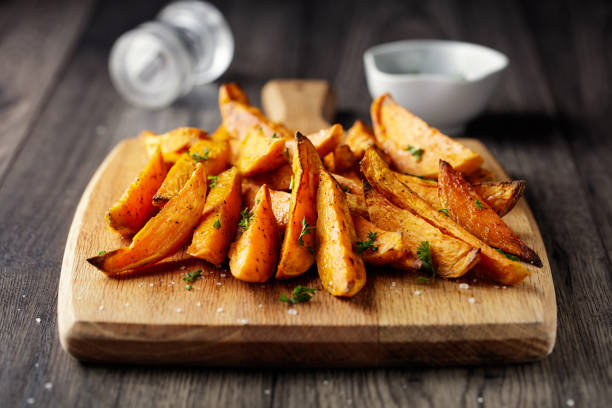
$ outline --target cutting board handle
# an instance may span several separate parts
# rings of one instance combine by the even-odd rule
[[[268,117],[275,122],[282,122],[289,128],[306,134],[315,132],[323,128],[329,127],[335,112],[335,98],[330,85],[326,80],[319,80],[275,79],[268,82],[264,85],[261,95],[263,109]]]

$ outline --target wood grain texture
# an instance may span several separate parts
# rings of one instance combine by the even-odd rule
[[[454,281],[437,280],[431,285],[417,284],[417,276],[383,268],[369,268],[367,287],[351,300],[337,299],[322,291],[309,304],[292,307],[297,315],[288,314],[288,306],[278,301],[282,292],[288,293],[297,284],[323,289],[314,272],[296,281],[249,284],[233,279],[227,267],[220,268],[180,255],[151,268],[142,276],[112,280],[86,262],[86,258],[126,245],[126,240],[108,230],[103,215],[139,173],[147,160],[142,141],[129,138],[118,145],[95,173],[78,206],[66,245],[58,298],[58,324],[62,345],[77,358],[88,361],[179,364],[236,365],[375,366],[379,365],[517,362],[538,359],[550,353],[556,338],[556,305],[551,273],[547,258],[542,269],[530,267],[533,275],[516,287],[503,287],[471,278]],[[546,252],[533,216],[523,199],[504,219],[513,230],[545,259]],[[463,143],[485,157],[485,167],[494,171],[500,180],[507,178],[500,166],[478,141],[466,138]],[[182,279],[186,273],[201,268],[204,276],[188,292]],[[469,290],[459,288],[460,282],[469,282]]]
[[[119,34],[154,16],[165,1],[131,2],[111,0],[98,3],[69,60],[37,111],[25,120],[30,130],[20,149],[11,152],[0,194],[0,379],[2,406],[25,406],[31,397],[37,406],[106,406],[359,407],[478,407],[563,407],[571,399],[577,407],[608,407],[612,398],[612,334],[611,191],[612,169],[609,165],[612,94],[607,74],[612,71],[609,49],[612,3],[605,1],[488,2],[484,1],[340,1],[276,2],[226,1],[217,3],[233,28],[237,46],[235,58],[223,81],[239,81],[256,105],[262,85],[271,78],[324,78],[337,89],[339,120],[346,128],[356,118],[367,119],[370,100],[364,78],[361,53],[372,44],[407,38],[441,38],[477,42],[503,51],[512,62],[487,112],[467,127],[466,136],[480,138],[512,177],[528,180],[526,196],[542,233],[554,275],[559,321],[556,346],[550,357],[536,363],[508,365],[369,369],[302,369],[293,365],[276,369],[220,369],[80,364],[60,347],[56,323],[58,279],[68,231],[78,200],[96,168],[116,143],[146,128],[159,132],[187,124],[213,130],[219,124],[215,85],[202,87],[167,109],[150,112],[130,107],[121,100],[110,84],[106,66],[111,44]],[[0,24],[0,42],[18,28],[26,28],[18,24]],[[0,13],[4,21],[16,21],[14,13]],[[2,4],[18,8],[29,3],[12,1]],[[47,14],[36,14],[29,21],[46,20]],[[37,67],[28,67],[31,76],[38,75]]]

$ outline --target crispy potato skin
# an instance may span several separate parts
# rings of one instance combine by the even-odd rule
[[[240,218],[241,204],[241,177],[237,168],[233,167],[218,175],[216,186],[210,189],[200,221],[194,232],[192,242],[187,251],[189,255],[202,259],[212,264],[219,265],[226,259],[228,248],[235,235],[238,222]]]
[[[370,233],[376,233],[376,238],[373,244],[377,250],[366,249],[360,254],[365,263],[372,265],[381,265],[390,264],[401,260],[406,257],[405,246],[400,232],[382,230],[366,219],[356,214],[352,214],[352,218],[356,233],[358,242],[368,242]]]
[[[335,296],[352,297],[366,284],[366,270],[363,260],[355,251],[354,247],[357,237],[351,216],[342,189],[328,172],[322,168],[320,175],[320,182],[317,194],[316,206],[318,215],[316,223],[316,260],[318,272],[323,285],[328,292]]]
[[[172,254],[182,247],[192,235],[193,229],[199,221],[204,208],[207,188],[206,177],[202,165],[198,164],[192,175],[179,194],[172,198],[157,215],[149,220],[145,225],[133,238],[131,245],[125,248],[121,248],[96,257],[88,258],[88,262],[110,276],[115,276],[129,270],[154,264]]]
[[[112,231],[125,235],[131,235],[136,233],[153,215],[156,210],[152,203],[153,196],[160,186],[166,176],[167,170],[160,148],[158,147],[146,166],[136,179],[125,192],[118,202],[113,205],[106,214],[106,220],[109,227]]]
[[[357,194],[345,193],[346,200],[350,210],[351,214],[355,214],[360,216],[366,219],[369,219],[369,215],[365,200],[363,194]]]
[[[267,184],[270,189],[277,190],[283,190],[287,191],[290,190],[291,182],[293,175],[292,167],[290,164],[286,164],[274,170],[249,176],[244,178],[245,182],[255,185],[259,188],[262,184]]]
[[[354,194],[358,194],[363,195],[363,189],[362,184],[360,179],[345,175],[335,173],[331,173],[334,178],[341,186],[345,192]]]
[[[272,210],[276,219],[279,232],[283,233],[288,222],[291,198],[291,194],[287,192],[269,189],[269,191],[271,202]],[[243,203],[252,210],[255,206],[256,201],[255,197],[261,186],[249,183],[243,183],[242,193],[243,199]]]
[[[386,153],[390,156],[393,166],[400,171],[421,176],[436,178],[439,170],[437,161],[441,158],[449,162],[458,170],[469,174],[481,166],[483,159],[476,153],[433,128],[406,109],[395,103],[389,94],[384,94],[374,100],[371,106],[371,117],[377,141]],[[417,149],[423,149],[423,153],[420,159],[407,149],[409,145]]]
[[[302,223],[304,219],[310,226],[314,226],[317,219],[315,206],[317,190],[319,182],[319,172],[322,165],[318,154],[309,139],[297,132],[296,136],[297,142],[296,146],[297,152],[293,157],[292,167],[294,176],[294,183],[291,198],[289,217],[281,250],[280,259],[276,274],[276,279],[287,279],[300,275],[310,268],[314,262],[313,254],[315,245],[315,235],[313,232],[302,235],[303,246],[298,242],[303,228]]]
[[[343,143],[349,146],[352,152],[359,161],[362,158],[366,150],[371,146],[376,145],[376,140],[372,129],[360,120],[357,120],[347,132]]]
[[[200,140],[190,148],[188,152],[181,155],[181,158],[170,169],[164,181],[152,199],[155,206],[161,207],[181,190],[189,178],[198,163],[202,165],[204,172],[208,175],[216,175],[226,169],[228,160],[229,149],[226,141]],[[203,159],[197,160],[193,157],[206,157],[207,155],[208,159]]]
[[[417,247],[424,241],[429,241],[432,259],[438,275],[447,278],[456,278],[462,276],[475,266],[480,260],[479,249],[473,247],[460,240],[444,234],[438,229],[431,225],[421,218],[408,211],[395,206],[366,182],[364,182],[364,193],[371,220],[378,226],[386,230],[401,232],[406,251],[410,254],[410,259],[417,259]],[[418,265],[414,263],[409,265],[398,262],[398,266],[403,265],[409,267]]]
[[[248,176],[273,170],[287,163],[287,158],[285,155],[285,140],[280,138],[275,133],[276,138],[266,137],[263,132],[261,127],[257,126],[248,131],[241,145],[240,151],[236,162],[236,166],[243,176]]]
[[[517,180],[519,181],[499,182],[490,182],[479,184],[473,184],[472,186],[476,192],[498,215],[502,216],[508,213],[515,205],[521,197],[525,187],[525,180]],[[396,177],[424,200],[437,210],[444,208],[440,201],[438,194],[438,182],[431,180],[424,180],[414,176],[393,172]]]
[[[499,216],[464,178],[445,161],[440,160],[440,171],[438,187],[440,201],[444,207],[448,209],[450,217],[464,228],[489,245],[502,250],[507,253],[513,254],[526,261],[538,266],[543,266],[537,254],[522,241],[503,221]],[[480,208],[475,204],[480,202]]]
[[[253,210],[253,217],[248,228],[232,245],[229,252],[229,265],[232,275],[238,279],[249,282],[265,282],[273,275],[278,255],[280,240],[275,217],[273,213],[268,187],[264,184],[259,190],[255,198],[255,206]]]
[[[357,163],[358,159],[352,152],[348,145],[340,145],[332,152],[328,154],[324,157],[324,162],[325,168],[331,172],[337,173],[349,170]]]
[[[180,127],[159,136],[149,131],[142,131],[139,136],[144,143],[148,156],[152,157],[158,147],[161,148],[162,154],[166,163],[175,163],[185,151],[199,140],[207,138],[207,133],[200,129],[191,127]]]
[[[320,156],[323,157],[338,147],[342,139],[343,133],[343,127],[339,124],[335,124],[330,127],[311,134],[306,135],[312,143]]]
[[[477,269],[490,279],[505,284],[516,284],[525,279],[531,273],[528,269],[518,262],[513,261],[502,255],[457,224],[451,219],[433,208],[412,191],[396,177],[374,149],[370,147],[361,162],[361,170],[368,181],[382,194],[395,205],[401,208],[406,209],[422,218],[432,225],[438,228],[444,233],[461,240],[472,246],[481,250],[481,259]]]

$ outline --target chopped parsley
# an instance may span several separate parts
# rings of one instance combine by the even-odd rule
[[[292,298],[289,297],[284,293],[281,294],[280,301],[288,303],[292,305],[296,304],[310,301],[318,289],[313,288],[309,288],[298,285],[292,292]]]
[[[374,246],[374,242],[375,242],[377,237],[377,233],[375,232],[369,232],[368,235],[368,240],[366,241],[357,241],[356,246],[356,250],[357,254],[360,254],[366,250],[369,249],[373,252],[377,251],[378,247]]]
[[[199,269],[198,270],[191,272],[186,273],[186,276],[182,279],[186,282],[193,282],[201,275],[202,271],[203,270]],[[187,285],[190,286],[192,285]]]
[[[275,139],[279,138],[279,137],[276,132],[274,132],[271,137],[273,138],[271,139]]]
[[[221,214],[219,214],[214,224],[213,223],[213,227],[216,229],[220,229],[221,228],[220,215]]]
[[[343,192],[347,193],[351,193],[351,191],[349,187],[347,186],[342,186],[342,188]]]
[[[291,157],[289,155],[289,150],[286,146],[285,151],[284,153],[287,158]]]
[[[99,256],[100,256],[104,255],[108,252],[103,250],[99,252],[98,255]]]
[[[190,291],[192,289],[192,285],[191,284],[187,284],[185,287],[186,290]]]
[[[504,256],[509,259],[515,261],[519,261],[519,259],[517,256],[510,254],[509,254],[498,248],[495,248],[496,251]]]
[[[475,200],[475,204],[478,210],[482,210],[483,209],[483,205],[481,201],[477,199]]]
[[[305,217],[304,217],[302,221],[302,229],[298,238],[298,242],[300,246],[304,247],[305,245],[303,240],[303,236],[311,233],[313,229],[317,228],[314,226],[309,225]],[[308,251],[312,253],[314,251],[312,247],[307,247]]]
[[[204,149],[204,153],[202,156],[201,154],[197,152],[193,153],[194,154],[189,153],[190,157],[197,162],[205,161],[209,159],[210,148],[206,148]]]
[[[241,212],[241,219],[238,224],[242,229],[246,231],[248,228],[252,218],[254,214],[250,212],[248,207],[245,207]]]
[[[412,156],[415,156],[418,162],[419,161],[420,161],[424,152],[425,152],[424,149],[415,147],[416,146],[407,145],[405,148],[405,150],[410,152]]]
[[[446,214],[444,215],[449,216],[449,212],[448,209],[444,208],[443,208],[439,210],[437,210],[441,213]]]
[[[435,278],[436,274],[431,255],[429,241],[422,241],[420,245],[417,249],[417,256],[423,263],[422,267],[424,271],[429,271],[432,275],[428,277],[423,276],[419,276],[417,282],[420,283],[425,283]]]
[[[207,176],[207,179],[210,180],[208,187],[212,189],[213,188],[217,186],[218,176]]]

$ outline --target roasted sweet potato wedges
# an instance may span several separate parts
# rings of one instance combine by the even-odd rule
[[[277,169],[288,162],[288,158],[285,154],[285,140],[281,138],[275,133],[270,137],[265,136],[260,125],[250,129],[247,133],[241,145],[239,154],[236,162],[236,166],[243,176],[248,176]]]
[[[339,124],[335,124],[330,127],[311,134],[306,135],[313,144],[315,148],[321,157],[323,157],[337,148],[340,143],[342,139],[343,133],[343,127]]]
[[[259,190],[255,198],[255,203],[250,220],[246,229],[232,245],[229,252],[229,265],[232,275],[238,279],[249,282],[265,282],[273,275],[278,255],[280,240],[275,218],[272,209],[269,191],[267,186],[263,185]]]
[[[316,206],[318,216],[316,222],[316,262],[319,275],[325,289],[335,296],[352,297],[366,284],[366,272],[363,260],[356,252],[355,248],[357,237],[344,193],[339,185],[326,170],[321,169],[319,187],[317,191]]]
[[[340,145],[332,152],[328,154],[324,157],[324,164],[327,170],[331,172],[336,173],[343,172],[352,169],[359,159],[355,156],[348,145]]]
[[[194,228],[199,221],[204,208],[207,188],[206,178],[202,165],[198,164],[193,173],[178,195],[172,198],[157,215],[149,220],[145,225],[133,238],[131,245],[125,248],[121,248],[95,257],[89,258],[88,262],[110,276],[118,275],[125,271],[154,264],[174,253],[184,245],[192,235]]]
[[[194,232],[192,242],[188,249],[189,255],[205,260],[213,265],[220,265],[226,259],[229,246],[235,235],[237,224],[240,218],[241,204],[241,176],[236,168],[232,167],[209,181],[210,191],[207,198],[200,222]]]
[[[280,258],[276,274],[276,279],[286,279],[300,275],[310,268],[314,261],[315,234],[311,231],[317,221],[315,205],[321,165],[320,157],[309,139],[297,132],[296,137],[296,153],[293,157],[292,167],[293,171],[293,188],[291,194],[289,217],[281,250]]]
[[[162,183],[167,173],[167,168],[162,155],[160,148],[158,147],[146,166],[136,179],[125,192],[118,202],[111,207],[106,215],[106,220],[110,229],[123,235],[132,235],[139,231],[156,211],[152,203],[152,198]]]
[[[421,176],[436,178],[439,171],[438,160],[443,159],[451,163],[453,167],[465,173],[469,173],[479,168],[483,161],[481,156],[432,127],[406,109],[395,103],[388,93],[375,99],[371,106],[371,117],[377,141],[386,153],[390,156],[393,166],[400,171]]]
[[[272,210],[275,216],[280,232],[284,232],[288,221],[291,198],[291,194],[287,192],[269,189],[269,191],[271,202]],[[256,202],[255,197],[261,186],[252,184],[243,183],[243,203],[252,210],[255,206]]]
[[[529,270],[520,263],[509,259],[467,231],[447,216],[437,211],[399,180],[390,170],[388,166],[373,148],[369,148],[361,162],[361,168],[362,172],[370,184],[396,206],[405,209],[436,227],[442,232],[481,250],[481,260],[478,269],[492,280],[505,284],[515,284],[520,282],[530,274]]]
[[[347,132],[343,143],[349,146],[352,152],[359,161],[362,158],[366,150],[371,146],[376,145],[376,140],[374,136],[373,131],[368,125],[364,124],[361,120],[357,120]]]
[[[141,132],[139,136],[143,140],[147,154],[151,157],[159,146],[161,150],[165,162],[172,163],[176,162],[185,151],[199,140],[207,137],[207,134],[203,130],[191,127],[180,127],[164,134],[158,135],[152,132],[146,131]]]
[[[440,202],[448,211],[450,217],[467,230],[486,243],[507,253],[515,255],[523,260],[538,266],[543,266],[537,254],[522,241],[504,222],[499,216],[464,178],[461,174],[452,168],[447,162],[440,160],[440,172],[438,182]]]
[[[405,257],[409,256],[409,252],[405,251],[405,246],[401,232],[391,231],[386,231],[377,227],[377,226],[366,219],[356,214],[351,214],[357,237],[356,252],[361,255],[365,263],[372,265],[384,265],[402,261]]]

